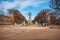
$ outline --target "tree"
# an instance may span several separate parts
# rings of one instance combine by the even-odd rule
[[[40,12],[38,14],[34,19],[33,22],[36,21],[41,24],[45,23],[46,24],[55,24],[56,20],[57,15],[58,17],[57,13],[52,11],[53,10],[47,9],[45,9]]]
[[[56,10],[60,10],[60,0],[50,0],[50,7]]]
[[[28,24],[31,25],[32,23],[32,18],[31,20],[32,14],[30,13],[28,13],[29,19],[28,20]]]
[[[8,9],[9,14],[12,14],[14,17],[14,23],[20,24],[21,23],[24,21],[26,21],[27,23],[27,21],[23,15],[22,16],[21,12],[18,11],[20,10],[14,9]]]
[[[50,0],[50,6],[51,8],[54,9],[56,14],[53,15],[57,18],[60,15],[60,0]],[[56,20],[57,20],[57,19]],[[56,21],[57,22],[57,21]]]
[[[38,21],[36,22],[43,24],[41,23],[46,23],[46,18],[49,13],[48,12],[52,11],[49,9],[45,9],[40,12],[38,14],[34,19],[34,21]]]
[[[32,14],[30,13],[28,13],[29,19],[30,21],[31,19]]]

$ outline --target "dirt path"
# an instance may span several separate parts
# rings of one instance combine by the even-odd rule
[[[60,29],[51,29],[47,27],[15,27],[9,28],[11,27],[8,27],[4,28],[0,28],[0,40],[60,40]]]

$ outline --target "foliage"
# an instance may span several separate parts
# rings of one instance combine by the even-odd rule
[[[20,24],[21,23],[24,21],[27,21],[25,18],[21,13],[22,12],[18,12],[20,11],[16,9],[8,9],[9,14],[12,14],[14,17],[14,23]]]
[[[60,0],[50,0],[50,7],[57,10],[60,10]]]

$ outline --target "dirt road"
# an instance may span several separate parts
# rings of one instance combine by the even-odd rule
[[[60,29],[51,29],[47,27],[11,27],[13,28],[9,27],[5,27],[7,28],[0,28],[0,40],[60,40]]]

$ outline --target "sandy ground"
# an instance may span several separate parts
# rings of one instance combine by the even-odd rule
[[[0,40],[60,40],[60,29],[56,29],[47,27],[32,27],[28,26],[30,27],[6,27],[0,28]]]

